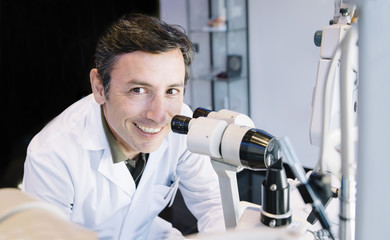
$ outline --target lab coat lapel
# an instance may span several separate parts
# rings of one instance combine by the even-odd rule
[[[154,180],[155,174],[154,174],[161,164],[164,164],[164,155],[165,157],[168,145],[168,142],[165,138],[162,144],[159,149],[154,152],[150,153],[146,168],[145,169],[138,186],[138,191],[135,192],[134,196],[127,214],[123,223],[120,239],[130,239],[134,238],[134,234],[139,233],[133,230],[146,229],[148,226],[145,225],[145,220],[148,218],[147,225],[151,223],[152,219],[148,219],[149,217],[149,211],[140,211],[139,207],[144,205],[144,203],[153,198],[153,186],[155,182]]]
[[[114,164],[112,160],[111,153],[109,149],[105,149],[101,160],[98,169],[99,172],[112,182],[118,186],[125,192],[131,196],[132,196],[135,190],[135,185],[134,181],[129,172],[124,162],[116,163]]]
[[[139,189],[143,189],[145,188],[150,189],[154,183],[155,182],[153,178],[156,175],[154,174],[157,168],[158,170],[159,165],[163,163],[163,156],[164,156],[168,146],[168,142],[165,138],[162,144],[157,151],[150,153],[146,168],[145,169],[138,186]],[[142,191],[137,191],[134,196],[133,202],[142,201],[143,201],[145,190],[140,190]],[[130,211],[134,208],[136,204],[131,204],[129,211]]]
[[[168,146],[168,143],[166,139],[164,139],[160,147],[154,152],[150,153],[148,161],[140,182],[138,187],[144,187],[142,186],[146,184],[149,185],[151,181],[149,180],[153,177],[154,173],[160,164],[162,164],[164,160],[163,157],[164,156]]]
[[[99,104],[98,105],[91,94],[90,97],[90,101],[91,107],[88,114],[83,135],[83,146],[90,151],[101,151],[101,157],[98,168],[99,172],[112,182],[118,186],[124,191],[131,196],[135,190],[135,185],[133,180],[124,162],[114,164],[112,158],[108,143],[105,135],[104,130],[101,119],[101,108]]]

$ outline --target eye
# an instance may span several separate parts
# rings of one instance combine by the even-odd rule
[[[146,92],[147,91],[143,88],[139,87],[135,88],[133,88],[129,91],[132,93],[137,94],[142,94]]]
[[[166,92],[167,94],[172,95],[177,95],[180,91],[178,89],[170,88],[172,89],[168,89]]]

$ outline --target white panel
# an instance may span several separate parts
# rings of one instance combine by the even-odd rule
[[[311,145],[309,136],[312,95],[316,80],[317,64],[320,57],[320,49],[314,45],[314,33],[328,24],[333,17],[334,1],[316,0],[249,0],[249,34],[251,115],[257,127],[265,130],[279,137],[289,136],[303,165],[307,167],[313,167],[318,160],[319,154],[319,148]]]
[[[356,239],[389,239],[388,226],[390,212],[389,204],[390,192],[388,181],[390,166],[389,155],[387,151],[390,145],[390,106],[390,30],[390,0],[378,0],[376,1],[362,1],[361,8],[359,47],[360,51],[360,65],[359,106],[359,146],[357,188]]]

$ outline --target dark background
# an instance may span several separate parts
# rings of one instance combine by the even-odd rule
[[[110,23],[120,16],[126,13],[143,13],[159,17],[159,0],[126,1],[60,0],[0,0],[0,44],[1,128],[0,183],[0,187],[16,187],[22,177],[24,160],[27,146],[32,138],[44,125],[70,105],[81,97],[90,93],[89,72],[93,65],[95,46],[98,37]]]

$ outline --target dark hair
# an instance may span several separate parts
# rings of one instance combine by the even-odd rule
[[[185,70],[185,82],[187,82],[189,75],[189,67],[192,61],[193,53],[193,46],[181,27],[176,25],[170,25],[154,17],[140,14],[125,15],[112,24],[100,38],[97,43],[95,57],[95,65],[98,71],[99,77],[103,84],[106,96],[107,98],[110,84],[110,74],[118,55],[129,53],[136,51],[143,51],[156,54],[176,49],[180,49],[184,58]]]

